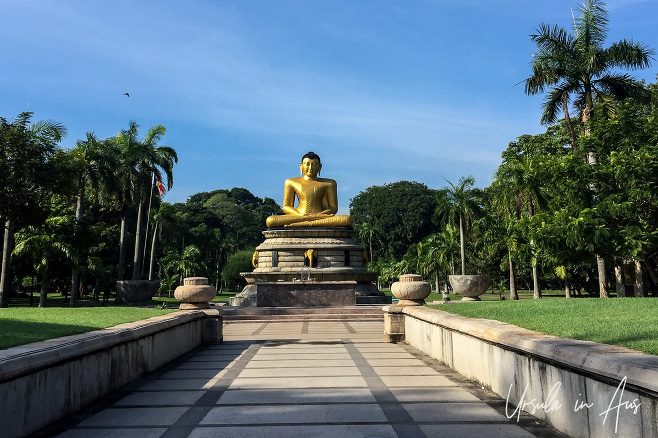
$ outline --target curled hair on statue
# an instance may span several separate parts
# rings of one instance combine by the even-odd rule
[[[311,151],[310,151],[303,156],[301,161],[302,161],[307,158],[312,160],[316,158],[321,165],[321,161],[320,158],[315,152]]]

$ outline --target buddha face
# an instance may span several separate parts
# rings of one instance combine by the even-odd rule
[[[322,166],[319,160],[317,159],[304,158],[300,165],[300,170],[302,174],[305,178],[310,179],[316,178],[321,169]]]

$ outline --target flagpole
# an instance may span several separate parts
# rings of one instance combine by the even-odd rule
[[[150,218],[151,203],[152,203],[153,188],[155,180],[155,175],[153,171],[152,174],[152,179],[150,187],[150,194],[148,211],[147,216],[147,222],[146,227],[144,247],[143,251],[142,266],[141,270],[143,274],[145,259],[145,257],[146,249],[148,241],[148,234]]]

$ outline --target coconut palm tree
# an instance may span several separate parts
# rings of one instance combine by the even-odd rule
[[[435,281],[435,288],[437,293],[439,292],[441,277],[446,285],[447,276],[441,274],[454,274],[454,261],[455,257],[459,252],[459,230],[451,224],[447,224],[442,232],[429,235],[418,244],[418,255],[420,263],[426,272],[434,271],[436,276]]]
[[[531,218],[535,213],[536,209],[545,206],[547,202],[544,192],[544,188],[536,170],[542,165],[537,157],[515,155],[508,158],[499,168],[495,177],[495,185],[500,189],[498,202],[505,211],[513,204],[517,221],[521,219],[523,212],[527,212],[527,217]],[[537,259],[534,254],[534,244],[531,239],[530,244],[533,253],[532,268],[534,295],[535,300],[541,298],[541,291],[538,274],[539,268]],[[513,273],[514,267],[510,252],[510,268]],[[514,232],[512,227],[508,227],[510,233]]]
[[[32,112],[23,112],[11,123],[0,117],[0,174],[3,178],[3,182],[0,186],[0,216],[5,222],[2,267],[0,271],[0,307],[8,307],[10,258],[14,245],[14,227],[17,219],[29,217],[35,205],[48,195],[53,179],[52,157],[55,155],[57,143],[66,135],[66,129],[63,125],[49,120],[30,123]]]
[[[89,189],[89,193],[93,196],[100,198],[105,194],[113,191],[115,179],[113,173],[118,164],[119,151],[112,142],[98,141],[93,132],[88,132],[85,140],[78,140],[74,148],[69,152],[73,160],[75,170],[77,174],[77,189],[78,193],[76,205],[76,212],[74,228],[76,236],[79,237],[82,230],[86,191]],[[80,248],[74,248],[75,263],[73,265],[70,305],[77,306],[79,281],[78,267],[80,266],[81,252]]]
[[[367,239],[369,243],[369,261],[373,263],[373,255],[372,238],[374,231],[374,227],[371,223],[365,222],[359,226],[358,231],[359,237],[362,239]]]
[[[573,149],[577,148],[577,135],[570,121],[569,104],[573,103],[585,126],[590,119],[596,103],[602,103],[610,99],[617,100],[632,97],[643,99],[651,98],[644,87],[627,74],[617,73],[616,69],[623,68],[633,70],[649,67],[654,51],[641,43],[625,40],[614,43],[608,48],[603,47],[608,31],[608,21],[604,3],[599,0],[588,0],[579,8],[580,16],[574,20],[573,33],[568,33],[563,27],[541,24],[531,39],[537,44],[537,52],[533,54],[532,75],[525,80],[525,92],[529,95],[541,93],[550,88],[544,103],[541,123],[549,125],[555,123],[562,112],[570,133]]]
[[[197,246],[193,245],[188,245],[180,254],[175,248],[168,248],[165,253],[162,263],[166,271],[170,273],[178,273],[180,284],[182,284],[185,277],[189,277],[204,271],[206,268],[204,264],[201,260],[201,253]]]
[[[433,218],[435,222],[459,224],[461,256],[461,273],[465,276],[465,229],[469,227],[474,219],[479,215],[482,209],[477,189],[471,189],[475,182],[474,177],[470,176],[469,177],[461,178],[456,185],[446,180],[451,187],[439,190],[437,194],[437,207]]]
[[[153,188],[152,183],[153,174],[161,181],[166,180],[168,190],[173,186],[173,166],[178,160],[176,151],[168,146],[158,146],[157,144],[167,130],[162,126],[153,126],[141,141],[138,138],[138,124],[132,120],[128,129],[121,131],[114,140],[122,152],[122,163],[116,175],[120,186],[117,191],[117,208],[122,212],[119,267],[119,280],[123,279],[125,269],[126,251],[126,226],[130,206],[137,203],[137,224],[135,238],[135,250],[133,264],[133,279],[141,279],[141,274],[144,239],[142,229],[143,217],[147,200]],[[163,178],[163,171],[166,178]]]
[[[47,295],[49,287],[49,266],[51,261],[56,258],[70,260],[72,253],[70,245],[66,242],[64,230],[70,226],[69,218],[65,217],[51,217],[46,220],[44,225],[40,227],[29,226],[16,234],[16,245],[13,252],[16,256],[31,255],[34,261],[34,267],[38,274],[42,276],[40,294],[39,307],[45,307]]]

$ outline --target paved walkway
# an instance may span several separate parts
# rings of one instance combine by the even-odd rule
[[[522,415],[519,422],[505,417],[505,401],[467,380],[406,344],[389,344],[383,341],[383,322],[292,322],[270,323],[256,322],[225,324],[223,344],[204,347],[132,384],[81,413],[42,432],[40,436],[169,438],[182,437],[307,437],[311,438],[376,437],[420,438],[425,437],[475,437],[500,438],[563,437],[530,415]]]

